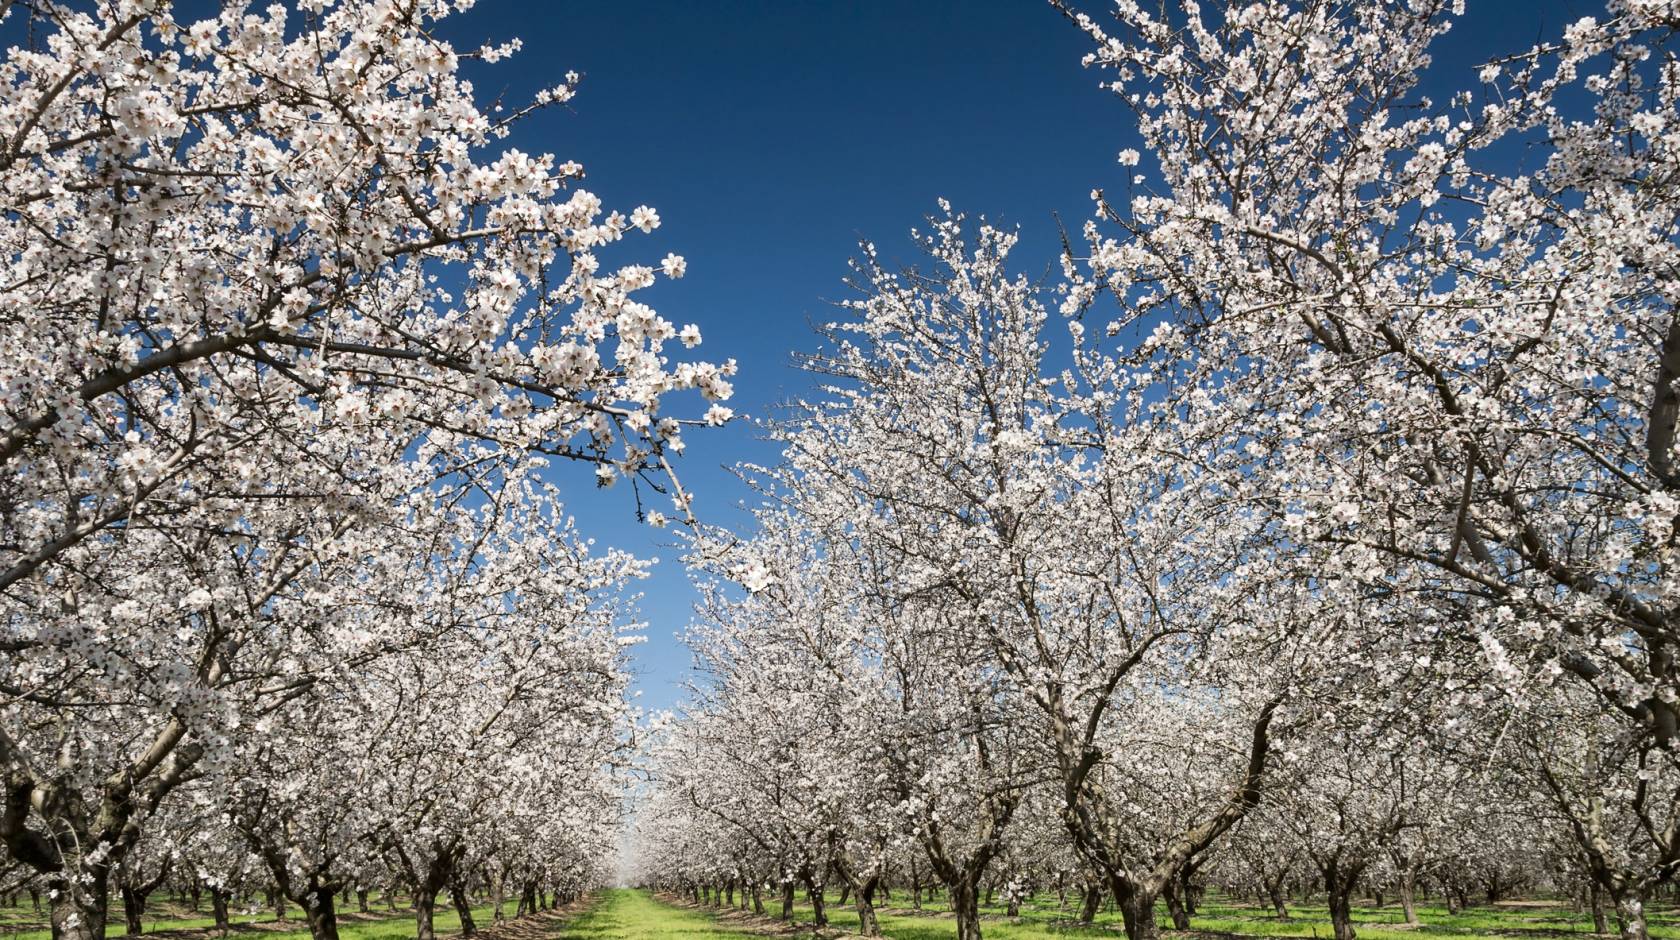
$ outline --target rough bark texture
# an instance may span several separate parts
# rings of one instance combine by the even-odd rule
[[[1648,940],[1648,928],[1643,898],[1632,891],[1618,895],[1615,899],[1616,916],[1618,924],[1618,932],[1621,940]]]
[[[879,880],[878,878],[872,878],[862,884],[855,893],[856,908],[859,916],[859,932],[866,936],[877,936],[881,933],[874,906],[874,897]]]
[[[85,882],[73,885],[69,880],[60,879],[48,884],[57,892],[50,902],[50,919],[53,940],[104,940],[107,914],[109,870],[102,867],[85,868],[87,878]]]
[[[322,887],[316,889],[304,904],[312,940],[338,940],[338,934],[335,905],[335,891],[330,887]]]
[[[129,936],[137,936],[143,933],[142,915],[145,903],[144,899],[136,889],[124,884],[120,889],[120,894],[125,920],[125,934]]]
[[[461,928],[459,933],[463,936],[474,936],[476,932],[476,924],[472,916],[470,900],[461,879],[455,878],[450,881],[449,887],[452,902],[459,916]]]
[[[1091,924],[1100,907],[1103,897],[1103,888],[1099,885],[1087,885],[1083,893],[1083,902],[1079,920],[1081,924]]]
[[[813,908],[813,925],[819,928],[826,927],[828,923],[823,886],[813,882],[808,884],[808,898]]]
[[[957,930],[957,940],[978,940],[981,936],[978,909],[978,885],[972,880],[960,879],[948,885],[951,908],[956,920]]]
[[[1398,896],[1403,910],[1406,924],[1410,926],[1419,926],[1420,922],[1416,908],[1416,901],[1415,878],[1410,872],[1402,874],[1397,889]]]
[[[228,904],[232,893],[219,888],[212,888],[211,893],[211,900],[215,927],[225,934],[231,927],[228,911]]]
[[[1359,872],[1332,860],[1323,870],[1333,933],[1335,940],[1354,940],[1356,934],[1351,919],[1351,900],[1354,887],[1358,879]]]
[[[1164,893],[1164,897],[1174,929],[1181,930],[1188,930],[1190,925],[1189,914],[1185,905],[1185,900],[1180,882],[1175,878],[1168,880]]]
[[[434,918],[435,914],[435,894],[423,890],[416,893],[413,901],[416,926],[416,940],[435,940]]]
[[[1155,915],[1155,906],[1156,896],[1151,892],[1134,887],[1128,890],[1120,889],[1115,892],[1118,899],[1126,934],[1129,940],[1155,940],[1159,935],[1159,929]]]

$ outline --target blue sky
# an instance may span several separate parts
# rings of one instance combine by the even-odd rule
[[[1121,188],[1116,152],[1136,142],[1127,110],[1096,87],[1100,75],[1079,65],[1088,45],[1083,35],[1046,3],[1028,0],[680,3],[670,0],[546,3],[483,0],[448,26],[458,44],[520,36],[526,47],[514,60],[474,71],[482,93],[516,102],[573,68],[586,76],[570,111],[549,113],[523,127],[508,144],[581,162],[589,173],[585,185],[625,212],[643,202],[659,209],[664,225],[652,236],[634,236],[605,256],[607,263],[652,262],[671,250],[689,259],[688,277],[647,291],[647,299],[672,321],[702,326],[705,358],[740,360],[735,408],[757,419],[788,399],[810,394],[810,379],[792,366],[792,353],[819,348],[809,325],[835,319],[831,301],[848,296],[841,279],[861,237],[876,242],[888,259],[914,260],[906,235],[946,197],[961,210],[1020,227],[1024,239],[1016,257],[1029,275],[1048,270],[1057,252],[1056,213],[1075,231],[1087,216],[1092,187]],[[676,636],[689,619],[693,594],[668,536],[637,524],[627,489],[594,490],[587,469],[562,474],[570,508],[598,542],[662,559],[642,601],[648,642],[636,650],[643,706],[665,707],[678,701],[690,657]],[[1468,14],[1437,49],[1437,75],[1455,85],[1473,85],[1476,62],[1556,35],[1565,23],[1603,9],[1590,3],[1471,2]],[[726,468],[741,460],[774,461],[750,422],[691,436],[679,469],[703,519],[734,525],[747,492]]]

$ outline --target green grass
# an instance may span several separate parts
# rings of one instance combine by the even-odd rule
[[[1465,940],[1494,937],[1540,940],[1572,935],[1592,937],[1591,912],[1573,910],[1567,905],[1474,907],[1451,915],[1441,906],[1419,904],[1420,927],[1406,927],[1398,904],[1358,907],[1353,915],[1359,940]],[[1191,933],[1284,938],[1326,938],[1332,935],[1328,912],[1324,904],[1290,904],[1290,921],[1277,921],[1268,906],[1244,904],[1213,896],[1205,900],[1191,920]],[[1079,898],[1070,894],[1067,909],[1060,908],[1053,893],[1022,903],[1018,918],[1008,918],[1002,905],[982,906],[982,932],[988,940],[1045,940],[1052,938],[1102,937],[1111,939],[1124,928],[1118,912],[1103,910],[1088,927],[1075,924]],[[911,910],[908,895],[899,891],[888,901],[876,904],[882,932],[893,940],[951,940],[957,928],[942,898],[923,904],[921,912]],[[1680,913],[1665,905],[1648,905],[1652,938],[1680,940]],[[838,891],[827,893],[827,913],[831,928],[856,931],[859,921],[853,905],[838,906]],[[795,920],[809,925],[812,918],[811,907],[802,897],[795,910]],[[1169,934],[1170,920],[1164,904],[1158,908],[1158,921]],[[771,914],[780,906],[767,904]]]
[[[1406,928],[1398,905],[1356,907],[1354,917],[1361,940],[1465,940],[1494,937],[1516,940],[1553,940],[1570,935],[1591,937],[1591,914],[1561,905],[1475,907],[1451,915],[1441,906],[1419,905],[1422,927]],[[593,906],[552,933],[559,940],[759,940],[756,936],[718,923],[714,913],[664,903],[643,890],[604,891]],[[1008,918],[1002,905],[984,905],[982,930],[987,940],[1066,940],[1070,938],[1115,938],[1123,928],[1118,912],[1102,911],[1091,926],[1074,925],[1079,899],[1071,894],[1064,909],[1050,893],[1022,903],[1019,918]],[[1327,938],[1331,934],[1327,911],[1322,904],[1290,904],[1291,921],[1276,921],[1267,907],[1210,895],[1192,919],[1192,934],[1287,938]],[[883,933],[893,940],[951,940],[957,930],[942,897],[924,903],[921,911],[911,910],[907,893],[900,891],[877,905]],[[340,912],[340,940],[410,940],[415,934],[412,911],[388,912],[382,903],[369,915]],[[50,933],[26,904],[20,908],[0,908],[0,940],[48,940]],[[212,920],[172,903],[157,902],[145,922],[147,932],[212,926]],[[294,904],[286,930],[271,925],[259,931],[234,931],[234,940],[308,940],[308,930]],[[1653,938],[1680,940],[1680,911],[1655,903],[1649,907]],[[831,928],[855,932],[859,922],[853,905],[838,905],[838,891],[829,891],[827,907]],[[459,932],[459,916],[446,904],[440,906],[434,922],[439,936]],[[801,896],[794,919],[808,926],[812,918],[810,904]],[[118,907],[107,929],[111,940],[120,938],[124,927]],[[273,920],[271,913],[235,915],[236,925]],[[480,928],[490,927],[493,911],[487,906],[473,909]],[[765,896],[767,911],[779,911],[779,897]],[[1170,923],[1163,904],[1158,915],[1163,928]]]
[[[597,904],[565,926],[556,936],[565,940],[688,940],[693,937],[711,940],[759,940],[751,935],[733,932],[717,926],[713,917],[705,913],[672,906],[654,899],[648,892],[633,890],[612,890],[603,893]]]
[[[339,940],[412,940],[416,933],[413,911],[405,908],[391,913],[383,902],[373,905],[370,914],[355,913],[355,904],[345,905],[340,902],[338,913]],[[271,925],[259,933],[238,930],[241,925],[274,924],[273,912],[265,910],[256,914],[230,912],[229,920],[235,927],[229,938],[245,937],[254,940],[309,940],[310,934],[301,909],[290,903],[286,930]],[[195,913],[180,904],[154,900],[142,921],[145,935],[170,930],[213,928],[214,920],[207,910]],[[45,898],[42,912],[38,916],[27,903],[11,908],[0,908],[0,940],[50,940],[51,932],[46,923]],[[461,917],[445,899],[441,899],[434,917],[434,930],[440,935],[459,933]],[[119,899],[113,898],[106,931],[108,940],[116,940],[124,935],[125,925]],[[491,925],[494,911],[490,905],[473,907],[473,916],[480,930]],[[511,916],[512,902],[504,903],[504,911]]]

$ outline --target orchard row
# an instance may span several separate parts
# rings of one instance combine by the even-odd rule
[[[626,478],[625,514],[688,516],[688,500],[663,471],[686,426],[727,421],[732,366],[678,360],[673,351],[700,341],[635,298],[656,279],[682,276],[682,258],[607,268],[597,252],[660,223],[655,210],[609,211],[583,187],[577,164],[504,147],[519,119],[572,98],[575,74],[516,109],[480,99],[461,69],[515,53],[519,44],[457,50],[439,25],[469,3],[409,0],[210,5],[203,21],[158,0],[0,6],[9,47],[0,65],[0,325],[0,890],[44,893],[55,939],[99,940],[118,895],[132,913],[169,877],[210,894],[217,909],[264,894],[302,906],[316,940],[335,940],[339,898],[370,889],[411,894],[422,940],[443,892],[519,896],[527,909],[579,894],[612,875],[630,739],[624,649],[634,616],[622,593],[644,566],[575,532],[545,468],[570,461],[604,484]],[[667,395],[690,399],[686,416],[662,412]]]
[[[1648,936],[1647,908],[1680,869],[1680,586],[1676,434],[1680,395],[1680,73],[1673,4],[1618,1],[1530,51],[1447,69],[1429,57],[1457,14],[1447,2],[1139,4],[1121,0],[1100,20],[1065,9],[1095,44],[1088,59],[1135,118],[1148,152],[1119,155],[1137,174],[1123,192],[1094,192],[1095,210],[1048,283],[1010,269],[1017,236],[946,211],[921,237],[927,264],[897,272],[866,246],[851,302],[811,366],[826,388],[773,426],[782,462],[745,471],[763,497],[751,538],[702,537],[694,561],[715,580],[692,641],[703,670],[692,704],[659,730],[652,752],[653,790],[638,819],[642,879],[681,892],[780,890],[783,906],[838,885],[871,933],[880,891],[935,882],[949,894],[960,938],[979,937],[978,895],[1074,887],[1119,904],[1130,940],[1155,937],[1160,899],[1177,927],[1204,886],[1274,900],[1304,882],[1324,892],[1338,940],[1351,940],[1355,891],[1383,891],[1411,911],[1421,886],[1462,897],[1474,883],[1580,897],[1632,940]]]

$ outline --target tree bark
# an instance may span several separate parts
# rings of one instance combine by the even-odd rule
[[[145,900],[136,888],[125,884],[120,886],[119,891],[125,919],[125,934],[129,936],[140,936],[143,932],[142,915],[144,910]]]
[[[1332,858],[1322,868],[1333,932],[1334,940],[1355,940],[1356,934],[1351,917],[1351,897],[1360,872],[1359,868],[1354,866],[1344,866],[1339,860]]]
[[[1416,910],[1415,885],[1415,875],[1408,871],[1402,871],[1397,887],[1397,894],[1403,910],[1406,924],[1410,926],[1420,926],[1420,921]]]
[[[1339,892],[1333,892],[1329,900],[1329,912],[1332,922],[1333,934],[1336,940],[1354,940],[1356,933],[1351,920],[1351,900],[1347,893]]]
[[[813,925],[818,928],[826,927],[828,923],[826,912],[824,892],[824,886],[808,880],[807,885],[808,897],[813,909]]]
[[[449,878],[449,900],[455,907],[455,913],[460,916],[460,936],[465,937],[470,937],[479,931],[479,925],[472,920],[472,898],[467,897],[467,883],[459,878]]]
[[[314,890],[305,904],[306,915],[313,940],[338,940],[338,933],[335,906],[335,892],[332,887],[321,887]]]
[[[84,866],[85,880],[57,879],[48,884],[57,893],[50,900],[50,921],[53,940],[104,940],[108,906],[108,891],[109,869],[104,866]]]
[[[1287,906],[1286,894],[1282,887],[1281,883],[1267,885],[1267,893],[1272,905],[1276,919],[1280,921],[1288,921],[1290,917]]]
[[[1121,909],[1127,940],[1156,940],[1160,934],[1155,914],[1156,895],[1140,887],[1117,886],[1115,893]]]
[[[955,917],[957,929],[956,934],[957,940],[980,940],[981,936],[979,917],[979,890],[974,878],[967,879],[959,878],[948,885],[951,910]]]
[[[457,876],[449,880],[449,888],[452,902],[459,916],[460,922],[460,936],[469,937],[476,935],[476,924],[472,915],[470,899],[467,894],[463,880]]]
[[[417,935],[416,940],[435,940],[434,918],[435,914],[435,892],[422,889],[417,890],[413,900]]]
[[[220,888],[213,888],[210,893],[215,927],[224,934],[231,928],[228,913],[228,903],[232,893]]]
[[[878,920],[874,907],[874,897],[879,881],[879,875],[867,880],[854,892],[857,912],[859,917],[859,932],[866,936],[880,936],[880,929]]]
[[[1181,930],[1188,930],[1190,925],[1189,916],[1184,903],[1183,887],[1178,878],[1169,878],[1163,893],[1174,929]]]
[[[1640,892],[1626,891],[1614,896],[1619,937],[1623,940],[1648,940],[1648,929],[1644,900]]]
[[[1085,924],[1092,924],[1103,899],[1103,888],[1099,883],[1085,886],[1083,894],[1083,903],[1078,923]]]
[[[795,885],[790,881],[784,881],[782,885],[782,899],[780,919],[786,921],[792,919],[795,896]]]

